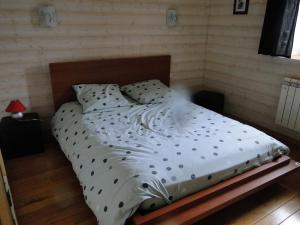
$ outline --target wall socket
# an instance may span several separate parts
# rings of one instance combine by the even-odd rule
[[[177,15],[177,11],[174,9],[168,9],[166,15],[166,22],[167,26],[172,27],[176,26],[177,24],[177,19],[178,21]]]

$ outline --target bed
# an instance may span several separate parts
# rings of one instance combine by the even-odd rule
[[[100,60],[50,64],[54,102],[57,112],[53,119],[53,133],[70,162],[82,186],[86,201],[98,219],[99,224],[123,224],[129,216],[134,224],[191,224],[208,215],[262,188],[282,176],[297,169],[299,165],[287,156],[288,148],[273,138],[251,127],[188,102],[184,103],[189,112],[183,125],[174,123],[172,106],[166,104],[138,105],[82,115],[81,107],[76,102],[72,88],[73,84],[114,83],[122,85],[145,80],[158,79],[168,86],[170,79],[170,56],[153,56],[147,57]]]

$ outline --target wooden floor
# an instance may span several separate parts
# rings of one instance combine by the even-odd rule
[[[96,225],[96,219],[84,202],[80,186],[70,165],[63,154],[55,144],[50,144],[45,153],[11,160],[6,162],[7,171],[12,190],[16,211],[20,225]],[[250,224],[263,225],[273,225],[277,224],[288,225],[296,225],[300,224],[300,173],[299,171],[260,192],[197,223],[197,225],[246,225]],[[292,151],[292,156],[295,160],[300,161],[300,148],[290,144]]]

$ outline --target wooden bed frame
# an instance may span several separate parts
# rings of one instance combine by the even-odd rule
[[[104,83],[114,83],[122,85],[145,80],[154,79],[159,79],[165,84],[169,86],[170,80],[170,56],[155,56],[153,57],[125,58],[119,59],[107,59],[75,62],[59,63],[54,63],[50,64],[50,71],[52,86],[53,97],[55,109],[57,109],[64,103],[76,100],[76,97],[72,89],[72,85],[77,84]]]
[[[272,162],[251,170],[184,198],[164,207],[148,213],[144,214],[138,211],[133,216],[131,220],[134,225],[167,225],[171,224],[182,225],[192,224],[217,211],[269,185],[281,177],[299,169],[300,164],[286,156],[282,156]],[[124,58],[118,59],[107,59],[87,61],[59,63],[54,63],[50,64],[50,72],[52,85],[54,105],[57,110],[62,104],[76,99],[71,85],[83,83],[116,83],[121,85],[149,79],[159,79],[168,86],[170,82],[170,56],[152,56],[150,57]]]

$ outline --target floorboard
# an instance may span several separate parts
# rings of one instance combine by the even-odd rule
[[[44,153],[15,159],[6,161],[6,165],[9,179],[11,185],[16,211],[20,225],[97,225],[96,218],[84,202],[81,189],[78,181],[70,165],[64,155],[56,144],[50,144]],[[259,225],[292,225],[300,223],[300,172],[296,172],[282,179],[277,183],[199,222],[194,225],[250,225],[254,224]],[[289,145],[292,150],[292,156],[295,160],[300,161],[300,148],[295,146]]]
[[[296,212],[285,220],[285,221],[282,222],[281,225],[300,225],[300,212],[299,210]]]
[[[300,198],[300,171],[285,177],[275,184],[262,191],[255,194],[201,221],[196,224],[199,225],[251,225],[256,224],[263,225],[261,224],[276,225],[280,224],[295,212],[293,210],[287,211],[288,207],[293,207],[296,209],[300,209],[300,202],[295,200]],[[287,144],[291,149],[291,157],[297,161],[300,161],[300,148],[297,146]],[[277,217],[279,221],[275,221]],[[271,217],[274,217],[273,221]],[[286,211],[282,212],[286,209]]]
[[[285,203],[268,215],[267,215],[255,224],[256,225],[266,225],[279,224],[285,221],[288,217],[292,215],[299,210],[300,210],[300,196],[298,195],[297,195]]]

